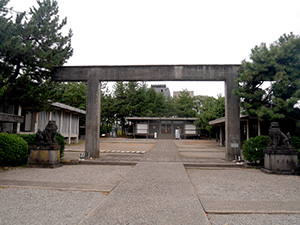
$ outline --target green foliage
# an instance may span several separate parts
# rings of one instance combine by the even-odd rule
[[[63,157],[64,156],[65,144],[66,144],[65,141],[64,137],[58,132],[57,131],[56,140],[58,144],[59,144],[61,148],[60,149],[60,157]]]
[[[108,132],[107,127],[107,126],[101,124],[100,127],[100,134],[106,134]]]
[[[264,155],[263,150],[268,146],[269,142],[269,137],[267,136],[256,136],[258,137],[251,138],[248,140],[244,142],[242,150],[243,155],[247,161],[248,160],[250,162],[255,162],[259,161],[262,163],[264,159]]]
[[[300,156],[300,138],[300,137],[298,137],[294,136],[293,138],[292,136],[292,143],[294,148],[297,149],[298,149],[299,153]],[[299,158],[299,165],[300,163],[300,157]]]
[[[295,110],[295,106],[300,98],[300,37],[291,33],[291,34],[281,36],[279,39],[268,47],[264,42],[259,46],[255,46],[250,55],[250,61],[243,60],[239,72],[239,76],[237,80],[239,86],[234,92],[241,100],[241,107],[251,116],[257,116],[261,120],[269,120],[282,119],[293,112]],[[264,81],[271,81],[271,85],[267,88],[263,88]]]
[[[51,0],[37,1],[38,7],[32,7],[29,12],[18,13],[12,17],[12,11],[6,7],[8,1],[2,0],[0,3],[0,96],[4,102],[30,107],[35,111],[39,111],[48,108],[51,102],[47,101],[52,99],[56,92],[55,86],[54,82],[50,80],[50,73],[53,67],[63,65],[72,55],[73,51],[71,47],[72,30],[65,36],[62,35],[62,28],[66,25],[67,19],[60,20],[58,14],[58,6],[57,1]]]
[[[36,136],[36,134],[18,134],[18,136],[24,139],[27,143],[29,145],[33,144],[35,140]]]
[[[213,127],[213,126],[209,125],[209,121],[225,116],[225,98],[221,96],[218,96],[218,98],[216,98],[208,96],[196,96],[195,99],[198,120],[196,121],[196,125],[199,129],[203,131],[207,131],[210,133]]]
[[[18,166],[26,163],[27,158],[28,154],[28,144],[20,137],[16,135],[8,134],[4,133],[0,133],[0,165],[3,166]]]
[[[179,96],[174,98],[175,102],[175,114],[179,117],[196,117],[196,113],[195,109],[194,98],[190,96],[188,91],[186,90],[182,90],[184,91],[181,91]]]
[[[86,104],[87,86],[86,82],[70,82],[66,83],[61,83],[57,89],[58,89],[56,94],[55,101],[74,107],[84,110],[86,109]]]
[[[294,136],[293,138],[292,136],[292,141],[293,147],[300,150],[300,137],[298,137]]]

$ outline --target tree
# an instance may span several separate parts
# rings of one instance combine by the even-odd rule
[[[116,116],[115,104],[115,100],[112,94],[106,86],[107,85],[104,86],[102,82],[101,87],[101,123],[102,131],[106,131],[103,133],[105,133],[109,132],[112,124],[114,124],[117,119]]]
[[[143,110],[143,112],[142,116],[153,117],[161,117],[166,116],[167,110],[166,99],[163,94],[164,93],[158,93],[153,89],[149,89],[146,91],[145,102],[145,110]]]
[[[241,106],[245,112],[251,116],[256,116],[261,120],[271,120],[282,119],[296,110],[295,107],[300,98],[300,37],[291,33],[282,35],[279,39],[268,47],[265,42],[251,50],[250,61],[243,61],[239,70],[239,76],[237,80],[239,86],[234,92],[241,100]],[[271,85],[267,88],[263,88],[264,81],[271,81]]]
[[[218,96],[218,98],[216,98],[209,96],[196,96],[195,99],[197,114],[198,120],[196,121],[196,125],[198,129],[206,132],[211,133],[213,126],[209,125],[209,121],[225,116],[225,98],[221,96]]]
[[[64,64],[68,58],[72,56],[73,51],[71,47],[72,30],[65,36],[63,36],[62,29],[67,23],[66,17],[60,21],[58,14],[58,5],[56,0],[49,0],[37,1],[38,8],[32,7],[29,12],[17,13],[14,20],[8,13],[12,11],[6,7],[8,0],[0,0],[0,41],[0,92],[2,95],[2,101],[29,107],[38,111],[43,109],[49,107],[51,102],[49,102],[55,93],[55,85],[50,78],[51,69],[56,66],[60,66]]]
[[[114,86],[114,96],[115,100],[114,103],[114,111],[116,112],[115,116],[120,120],[122,129],[122,133],[124,133],[125,117],[128,116],[129,116],[129,114],[127,110],[128,108],[128,104],[126,92],[126,87],[125,83],[121,82],[116,82],[116,83]]]
[[[175,115],[177,115],[179,117],[194,117],[196,116],[196,112],[194,106],[195,106],[194,102],[194,98],[190,96],[188,91],[186,90],[182,90],[184,91],[181,91],[179,96],[174,98],[175,102]]]
[[[55,101],[74,107],[84,110],[86,109],[86,104],[87,86],[86,82],[70,82],[66,83],[61,83],[57,89],[58,89],[55,97]]]

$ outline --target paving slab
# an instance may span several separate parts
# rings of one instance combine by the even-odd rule
[[[225,215],[208,215],[211,224],[214,225],[295,225],[299,224],[300,218],[300,214],[246,214],[227,214]]]
[[[211,200],[201,198],[201,202],[205,208],[206,213],[211,214],[251,214],[255,213],[264,214],[300,214],[300,205],[299,201],[271,201],[259,200],[243,201],[235,200],[237,201]]]
[[[42,182],[38,181],[16,180],[5,180],[1,179],[0,182],[0,188],[26,188],[41,189],[52,190],[71,191],[75,191],[96,192],[109,192],[118,184],[116,183],[97,184],[85,183],[77,183],[55,182]]]
[[[0,224],[60,224],[77,224],[89,213],[105,199],[105,198],[113,189],[133,167],[129,166],[119,166],[78,165],[74,166],[65,166],[53,169],[20,167],[11,169],[0,173]]]
[[[65,225],[76,224],[105,199],[105,193],[97,192],[64,191],[52,190],[31,189],[27,188],[0,188],[0,225],[21,225],[25,224],[36,225],[41,225],[56,224]]]
[[[87,216],[80,224],[174,224],[209,224],[208,220],[203,210],[202,206],[188,177],[182,163],[178,162],[172,163],[173,160],[179,160],[178,152],[174,144],[169,141],[159,141],[123,180],[107,197],[103,203]]]
[[[286,213],[300,213],[300,197],[298,193],[299,192],[300,180],[299,176],[288,176],[272,175],[263,173],[259,170],[251,169],[208,170],[201,168],[203,169],[187,169],[188,174],[207,213],[218,213],[222,214],[231,213],[275,213],[279,214]]]
[[[30,183],[30,182],[38,184],[38,183],[42,184],[53,183],[53,185],[68,184],[74,184],[100,185],[115,185],[119,183],[123,178],[133,167],[131,166],[117,166],[87,165],[74,165],[66,166],[53,169],[39,168],[33,168],[23,167],[15,168],[0,174],[0,184],[6,180],[18,182],[26,181]]]
[[[184,169],[183,165],[178,164],[164,163],[139,163],[133,170],[107,197],[101,206],[97,207],[81,224],[165,224],[209,224],[207,218]]]

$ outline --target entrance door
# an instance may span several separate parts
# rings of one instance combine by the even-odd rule
[[[161,132],[162,134],[167,133],[169,134],[172,133],[171,125],[171,121],[162,121]]]

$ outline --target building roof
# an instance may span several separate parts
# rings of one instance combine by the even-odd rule
[[[7,122],[22,123],[24,122],[24,117],[22,116],[11,114],[4,113],[0,113],[0,121],[3,122]]]
[[[177,117],[125,117],[126,120],[163,120],[167,121],[165,120],[172,121],[194,121],[198,119],[199,118],[193,118]]]
[[[225,122],[226,117],[222,117],[211,121],[209,121],[209,125],[217,125],[224,124]],[[243,119],[249,117],[249,115],[244,115],[240,114],[240,119]]]
[[[86,111],[70,106],[62,103],[54,102],[56,103],[52,103],[51,106],[58,108],[67,110],[73,112],[74,112],[85,115],[86,113]]]

